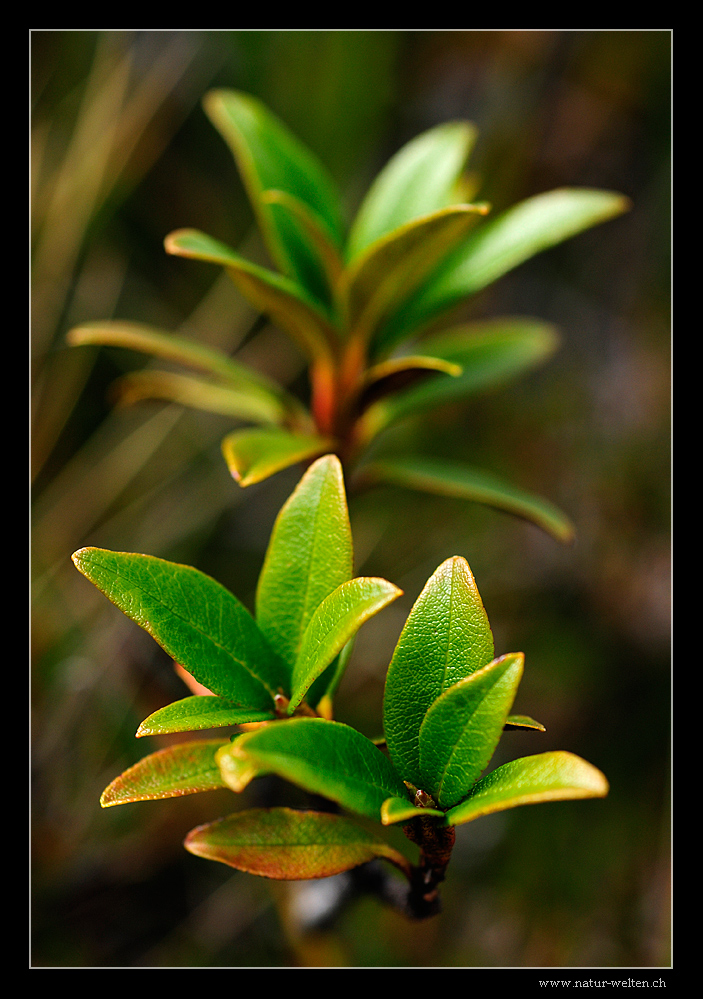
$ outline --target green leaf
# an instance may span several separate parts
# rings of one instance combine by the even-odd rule
[[[431,706],[422,724],[419,737],[421,775],[420,786],[444,809],[450,808],[464,797],[488,764],[499,741],[523,672],[524,656],[518,653],[500,657],[443,692]]]
[[[545,726],[528,716],[522,715],[509,715],[504,726],[504,731],[519,730],[531,730],[545,732],[546,730]]]
[[[381,810],[381,821],[384,826],[399,823],[404,823],[423,816],[431,816],[444,819],[444,813],[438,809],[428,808],[419,808],[406,798],[393,797],[384,801]]]
[[[487,213],[484,205],[454,205],[410,221],[374,242],[357,258],[344,274],[343,290],[346,301],[347,322],[354,335],[367,344],[384,318],[411,295],[440,262],[466,235],[478,216]]]
[[[305,230],[295,216],[262,198],[263,192],[273,189],[282,191],[296,198],[322,219],[337,245],[341,245],[342,233],[340,199],[326,170],[313,154],[257,98],[232,90],[215,90],[205,95],[204,106],[206,112],[229,146],[234,156],[272,258],[281,270],[293,277],[313,294],[321,296],[320,274],[316,259],[311,253]]]
[[[196,855],[221,862],[248,873],[280,880],[301,880],[332,876],[377,858],[386,859],[409,875],[410,867],[406,858],[379,837],[360,827],[348,819],[334,814],[296,811],[288,808],[273,808],[244,811],[196,828],[189,833],[184,843],[187,850]]]
[[[456,182],[468,158],[476,138],[476,128],[466,121],[444,123],[416,137],[400,149],[377,176],[358,211],[348,240],[348,259],[352,260],[374,241],[416,217],[441,209],[452,202]]]
[[[207,695],[194,695],[169,704],[148,716],[140,725],[136,733],[137,737],[160,735],[188,731],[194,731],[275,719],[274,710],[263,711],[244,708],[220,697]]]
[[[67,342],[72,346],[94,344],[121,347],[145,353],[203,371],[242,391],[248,391],[263,398],[268,397],[290,409],[300,409],[300,404],[275,382],[263,375],[229,358],[226,354],[184,337],[177,336],[144,324],[122,321],[103,321],[74,327],[67,335]]]
[[[238,430],[226,436],[222,442],[222,452],[230,472],[240,486],[245,487],[263,480],[283,469],[316,456],[332,447],[335,443],[331,439],[307,434],[294,433],[281,429],[271,429]]]
[[[322,218],[301,200],[284,191],[276,190],[266,190],[262,196],[263,203],[276,206],[282,211],[292,216],[298,223],[310,246],[310,253],[317,259],[319,268],[324,275],[326,292],[323,300],[331,302],[341,278],[344,266],[337,240]]]
[[[285,666],[268,645],[246,608],[218,582],[196,569],[146,555],[113,552],[96,548],[83,548],[72,555],[75,566],[128,616],[143,628],[180,664],[200,683],[216,694],[244,708],[268,710],[279,686],[287,682]]]
[[[243,421],[275,425],[284,423],[289,415],[283,405],[273,396],[241,390],[170,372],[154,371],[138,371],[124,376],[115,383],[114,389],[121,404],[127,406],[146,399],[160,399],[175,402],[181,405],[229,416]]]
[[[422,343],[433,356],[460,367],[457,377],[449,379],[428,379],[398,392],[376,404],[365,416],[366,438],[373,436],[390,424],[402,418],[432,407],[457,401],[502,384],[532,369],[552,355],[558,344],[558,338],[553,325],[535,320],[509,317],[461,325]],[[404,361],[401,356],[396,363]]]
[[[345,672],[353,651],[355,635],[344,647],[337,657],[315,682],[311,685],[307,697],[308,703],[323,717],[332,719],[332,701],[343,676]]]
[[[365,373],[357,404],[357,410],[361,413],[380,399],[433,379],[438,374],[446,374],[455,378],[461,375],[462,369],[460,365],[439,358],[422,355],[410,355],[403,357],[390,359],[370,367]]]
[[[522,805],[549,801],[599,797],[607,795],[609,788],[606,778],[598,769],[576,755],[562,751],[553,751],[516,760],[499,767],[475,784],[468,798],[447,812],[446,820],[449,825],[463,824],[484,815]]]
[[[353,557],[352,540],[341,465],[336,455],[324,455],[312,464],[280,511],[273,528],[257,587],[256,602],[256,621],[271,645],[292,668],[296,660],[302,637],[315,611],[325,598],[351,577]]]
[[[252,774],[274,773],[312,793],[321,795],[354,812],[378,820],[382,803],[389,797],[404,797],[407,792],[389,759],[369,740],[354,729],[341,723],[314,718],[294,718],[284,721],[276,722],[238,737],[236,741],[217,752],[224,780],[230,784],[228,761],[251,768]],[[239,791],[244,786],[240,780],[233,787]]]
[[[379,345],[388,350],[411,330],[427,324],[436,316],[487,286],[531,257],[595,225],[620,215],[630,207],[630,201],[620,194],[594,189],[561,188],[526,199],[491,220],[471,234],[462,246],[443,262],[436,273],[411,301],[394,315],[381,333]]]
[[[573,541],[575,531],[572,522],[555,506],[548,501],[506,483],[490,473],[442,460],[411,456],[374,462],[359,469],[358,482],[368,485],[382,482],[444,496],[479,502],[523,518],[539,526],[557,540],[565,544]]]
[[[100,801],[102,808],[137,801],[167,798],[206,791],[225,787],[218,767],[215,761],[215,753],[223,744],[222,740],[198,740],[172,746],[147,756],[114,780],[103,792]]]
[[[412,608],[397,644],[387,674],[384,701],[384,726],[389,754],[402,778],[422,788],[419,735],[426,714],[435,700],[447,689],[489,663],[494,655],[492,632],[474,579],[466,560],[456,555],[442,563],[429,580]]]
[[[328,361],[331,357],[338,337],[328,318],[315,301],[301,286],[289,278],[248,261],[226,245],[195,229],[182,229],[173,232],[166,237],[164,244],[167,252],[178,256],[210,262],[223,266],[246,299],[256,308],[270,317],[274,324],[293,338],[306,356],[313,361]]]
[[[342,584],[323,600],[314,613],[303,635],[292,676],[292,693],[288,710],[291,715],[302,701],[313,682],[319,677],[366,620],[401,595],[402,591],[384,579],[372,577],[358,577]]]

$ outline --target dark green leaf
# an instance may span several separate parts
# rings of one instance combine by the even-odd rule
[[[322,795],[350,810],[374,819],[379,820],[381,806],[387,798],[406,796],[406,789],[387,757],[369,740],[348,725],[316,718],[293,718],[285,721],[276,722],[241,736],[233,743],[219,751],[218,756],[224,780],[237,791],[242,790],[247,782],[245,778],[246,768],[250,768],[250,779],[258,774],[274,773],[310,792]],[[237,780],[231,779],[230,760],[237,772]]]
[[[258,584],[256,599],[256,620],[274,650],[292,667],[296,660],[302,637],[314,612],[326,597],[352,576],[352,541],[341,464],[335,455],[325,455],[311,465],[279,513],[272,532]]]
[[[324,671],[366,620],[401,595],[402,591],[384,579],[372,577],[358,577],[342,584],[324,599],[314,612],[303,635],[292,675],[292,692],[288,711],[291,715],[302,701],[311,685]]]
[[[469,123],[460,121],[444,123],[411,140],[390,160],[376,178],[357,213],[348,241],[348,259],[353,259],[372,243],[386,234],[413,219],[445,207],[452,202],[457,180],[467,160],[476,138],[476,129]]]
[[[504,482],[490,473],[446,461],[416,456],[377,461],[360,468],[357,481],[368,485],[383,482],[421,491],[478,502],[513,514],[534,523],[562,543],[570,543],[574,536],[574,527],[571,521],[556,507],[547,500],[535,496]]]
[[[187,836],[184,845],[192,853],[256,875],[283,880],[300,880],[326,877],[337,874],[377,858],[386,859],[409,875],[409,864],[405,857],[381,839],[342,816],[326,813],[294,811],[285,807],[244,811],[194,829]]]
[[[274,711],[258,711],[244,708],[217,696],[203,695],[194,695],[172,703],[154,712],[141,723],[136,733],[137,737],[158,735],[215,728],[274,719],[275,715]]]
[[[297,219],[279,205],[267,201],[261,196],[268,190],[277,189],[295,197],[322,219],[337,245],[341,245],[342,227],[339,197],[326,170],[313,154],[260,102],[250,95],[230,90],[215,90],[206,95],[204,105],[206,112],[229,146],[233,153],[271,255],[278,267],[297,280],[313,294],[320,297],[322,293],[321,277],[316,258],[311,253],[305,230]]]
[[[441,264],[436,273],[407,305],[400,309],[386,325],[379,339],[379,348],[389,350],[410,331],[425,325],[438,315],[485,287],[529,258],[595,225],[619,215],[630,207],[630,200],[619,194],[602,190],[562,188],[524,200],[480,227],[468,237],[464,244]]]
[[[463,799],[490,761],[499,740],[523,672],[524,655],[518,653],[501,657],[445,690],[430,707],[421,726],[419,739],[421,776],[420,785],[444,809],[450,808]]]
[[[562,751],[553,751],[516,760],[499,767],[475,784],[468,798],[447,812],[446,819],[449,825],[458,825],[471,821],[481,816],[521,805],[548,801],[600,797],[607,795],[609,788],[607,780],[601,772],[589,763],[574,754]]]
[[[390,756],[403,779],[422,787],[419,735],[426,714],[435,700],[447,689],[489,663],[493,658],[493,638],[475,581],[466,560],[456,555],[445,561],[430,578],[412,609],[397,644],[387,675],[384,702],[384,729]]]
[[[100,802],[103,807],[144,800],[160,799],[207,791],[225,787],[218,767],[215,761],[215,753],[223,744],[222,740],[198,740],[172,746],[147,756],[114,780],[103,792]]]
[[[286,667],[268,645],[246,608],[218,582],[196,569],[146,555],[113,552],[95,548],[83,548],[72,556],[75,566],[128,616],[143,628],[200,683],[218,695],[248,709],[270,710],[272,698],[286,681]]]
[[[222,452],[230,472],[235,480],[243,487],[262,481],[282,469],[314,457],[331,448],[335,443],[330,439],[312,435],[294,433],[281,429],[272,428],[236,431],[228,435],[222,442]]]

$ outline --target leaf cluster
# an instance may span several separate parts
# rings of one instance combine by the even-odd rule
[[[532,520],[563,542],[574,534],[570,520],[550,503],[479,470],[411,454],[370,461],[368,446],[398,420],[505,382],[546,360],[558,345],[555,329],[542,321],[511,317],[446,326],[453,309],[530,257],[626,210],[628,200],[616,193],[589,189],[559,189],[529,198],[487,221],[490,205],[473,199],[464,170],[476,139],[476,127],[465,121],[446,122],[405,144],[376,177],[348,231],[344,225],[341,198],[323,165],[259,100],[238,91],[217,90],[206,95],[204,109],[234,155],[274,269],[254,264],[220,241],[194,228],[180,229],[165,238],[166,252],[222,266],[246,299],[295,341],[308,363],[310,399],[304,403],[280,385],[219,352],[144,325],[121,322],[87,323],[68,334],[71,344],[111,344],[146,352],[196,370],[197,375],[148,370],[126,376],[119,387],[123,402],[155,397],[222,413],[248,425],[226,436],[222,450],[233,477],[244,487],[291,465],[334,451],[361,485],[382,482],[479,501]]]
[[[603,775],[587,762],[567,752],[549,752],[513,761],[484,775],[504,728],[544,729],[537,721],[510,713],[524,666],[521,652],[495,657],[491,628],[467,561],[458,556],[446,560],[430,578],[410,612],[388,668],[383,709],[385,743],[376,744],[351,727],[333,720],[332,702],[356,632],[366,620],[398,597],[401,591],[385,579],[352,576],[352,543],[341,464],[333,454],[312,463],[276,520],[257,587],[255,616],[219,583],[195,569],[148,556],[85,548],[73,555],[75,566],[127,615],[141,626],[198,682],[213,692],[184,698],[153,713],[139,726],[138,737],[245,725],[230,739],[196,739],[152,753],[113,781],[102,795],[102,806],[188,794],[226,786],[239,793],[257,776],[273,773],[337,805],[336,813],[273,808],[242,811],[193,830],[184,843],[191,852],[257,874],[280,879],[322,878],[380,857],[399,867],[412,885],[418,869],[427,872],[424,883],[441,881],[451,850],[451,828],[494,811],[540,801],[603,796],[609,787]],[[385,840],[382,827],[398,823],[421,849],[419,868]],[[377,833],[347,816],[347,812],[378,823]]]

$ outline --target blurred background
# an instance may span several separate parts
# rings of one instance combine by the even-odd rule
[[[670,591],[670,34],[666,31],[534,31],[32,31],[33,319],[32,357],[33,603],[32,621],[33,965],[99,967],[319,966],[650,967],[669,965]],[[188,693],[164,652],[75,571],[69,555],[84,544],[145,553],[195,565],[225,584],[250,608],[272,521],[302,473],[299,467],[243,491],[231,480],[218,446],[233,424],[225,417],[158,403],[113,410],[109,388],[118,376],[149,363],[147,357],[116,349],[66,348],[65,333],[76,323],[112,317],[147,322],[224,349],[301,390],[302,360],[291,343],[256,315],[218,268],[165,255],[162,238],[179,226],[199,227],[253,259],[265,258],[231,154],[202,111],[201,96],[213,86],[235,87],[258,95],[318,154],[339,183],[350,219],[371,179],[404,141],[445,120],[463,118],[476,122],[481,134],[470,165],[495,211],[556,186],[586,185],[619,191],[632,198],[633,211],[534,258],[472,300],[463,315],[476,318],[514,314],[550,320],[561,330],[562,348],[543,368],[513,384],[398,429],[420,453],[460,457],[554,501],[575,520],[578,540],[565,549],[537,528],[485,507],[388,488],[369,492],[351,501],[357,573],[384,576],[403,588],[405,597],[363,627],[337,703],[337,717],[372,737],[380,732],[384,672],[405,617],[427,578],[445,557],[461,553],[473,568],[494,631],[497,654],[523,650],[527,667],[514,710],[542,720],[547,733],[505,733],[492,764],[552,748],[575,751],[603,770],[612,785],[608,799],[513,809],[461,827],[443,891],[444,914],[413,925],[368,896],[352,899],[330,926],[303,933],[300,915],[325,889],[268,882],[186,854],[181,841],[193,826],[257,803],[258,781],[239,797],[225,791],[100,810],[99,793],[119,772],[169,740],[134,740],[135,727],[151,711]]]

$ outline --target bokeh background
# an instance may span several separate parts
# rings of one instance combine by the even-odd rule
[[[670,591],[670,374],[669,370],[670,34],[666,31],[36,31],[32,35],[33,307],[33,659],[32,692],[33,792],[32,965],[93,967],[322,966],[648,967],[669,966]],[[562,348],[543,368],[518,382],[399,429],[420,453],[456,456],[552,499],[575,519],[578,541],[565,549],[530,525],[484,507],[387,488],[352,500],[357,573],[386,576],[406,595],[363,628],[338,701],[337,716],[372,737],[380,731],[384,671],[407,612],[431,572],[449,555],[463,554],[474,572],[495,633],[497,654],[523,650],[527,666],[515,709],[542,720],[547,733],[506,733],[493,763],[549,749],[569,749],[599,766],[611,781],[608,799],[515,809],[460,827],[444,890],[444,913],[428,923],[410,924],[369,896],[353,898],[330,926],[304,933],[299,917],[326,889],[274,884],[186,854],[181,844],[190,827],[256,802],[256,788],[237,798],[225,791],[101,810],[97,798],[110,779],[167,740],[134,740],[137,724],[152,710],[187,693],[165,654],[73,569],[69,555],[84,544],[146,553],[197,565],[250,605],[273,519],[302,472],[298,468],[243,491],[229,477],[218,444],[233,425],[223,417],[156,403],[114,410],[110,383],[149,360],[123,350],[65,347],[65,333],[75,323],[113,317],[147,322],[215,345],[304,391],[302,360],[290,343],[253,312],[218,268],[166,256],[162,238],[175,227],[196,226],[262,261],[263,252],[233,159],[201,109],[201,97],[213,85],[243,89],[263,99],[324,161],[342,189],[350,219],[373,175],[406,140],[444,120],[466,117],[480,126],[472,166],[494,211],[563,184],[622,191],[632,199],[633,211],[534,258],[471,301],[464,316],[527,315],[553,321],[561,330]]]

